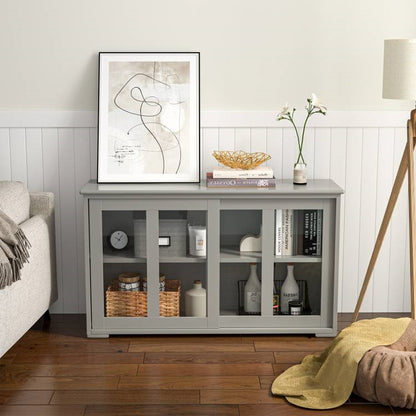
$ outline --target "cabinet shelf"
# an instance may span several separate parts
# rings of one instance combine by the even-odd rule
[[[240,252],[238,248],[234,247],[221,247],[220,252],[220,263],[261,263],[262,253],[260,252]],[[322,256],[315,256],[297,255],[295,256],[274,256],[274,263],[322,263]]]
[[[274,262],[277,263],[322,263],[322,257],[320,256],[311,256],[301,255],[297,255],[295,256],[275,256]]]
[[[132,264],[137,263],[146,263],[147,259],[144,257],[135,257],[132,249],[126,251],[122,251],[118,252],[108,249],[104,250],[103,259],[103,263],[128,263]],[[185,256],[183,257],[160,257],[159,260],[160,263],[206,263],[206,257],[199,257]]]
[[[239,315],[237,311],[231,310],[221,310],[220,313],[221,316],[242,316],[244,315]],[[247,316],[246,314],[245,316]]]
[[[262,253],[260,252],[240,252],[238,248],[234,247],[221,247],[220,252],[220,263],[261,263]]]

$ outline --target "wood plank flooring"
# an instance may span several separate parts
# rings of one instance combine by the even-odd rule
[[[294,364],[300,362],[305,355],[322,352],[332,339],[303,336],[244,335],[216,336],[119,336],[106,339],[87,339],[85,335],[85,315],[53,315],[50,325],[46,328],[40,320],[0,361],[0,415],[17,416],[119,416],[172,416],[185,415],[239,416],[312,415],[318,412],[297,408],[287,403],[284,398],[271,396],[270,387],[275,377]],[[320,413],[331,415],[387,415],[416,413],[368,403],[353,395],[343,407]],[[350,314],[342,314],[339,318],[339,328],[349,325]],[[363,318],[373,318],[374,314],[363,314]]]

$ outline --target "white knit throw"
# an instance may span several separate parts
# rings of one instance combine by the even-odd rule
[[[0,210],[0,289],[2,289],[16,281],[20,280],[20,272],[24,264],[28,262],[30,243],[23,232],[17,224],[7,216],[4,212]]]

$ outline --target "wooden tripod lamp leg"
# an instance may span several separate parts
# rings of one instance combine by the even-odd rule
[[[416,244],[415,237],[416,239],[415,208],[415,195],[414,184],[415,180],[414,175],[414,156],[413,149],[415,142],[414,133],[414,129],[416,117],[416,112],[414,109],[411,114],[411,118],[408,122],[408,140],[407,144],[408,156],[408,187],[409,209],[409,237],[410,259],[410,270],[411,302],[411,318],[415,320],[416,294],[416,289],[415,285],[416,281]]]
[[[404,151],[389,199],[383,218],[377,237],[375,244],[369,263],[353,315],[352,322],[356,321],[372,274],[377,259],[394,209],[396,203],[408,168],[408,150],[409,145],[407,144]],[[415,144],[413,143],[411,147],[411,153],[413,154]]]

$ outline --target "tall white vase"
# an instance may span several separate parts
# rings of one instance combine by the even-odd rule
[[[261,284],[258,278],[257,273],[257,263],[250,263],[250,274],[248,279],[244,287],[244,311],[247,313],[261,313]]]
[[[280,309],[281,313],[285,314],[289,314],[289,301],[295,300],[299,300],[299,286],[295,279],[294,274],[294,266],[292,263],[288,263],[287,268],[287,275],[285,280],[281,287],[280,302]]]

